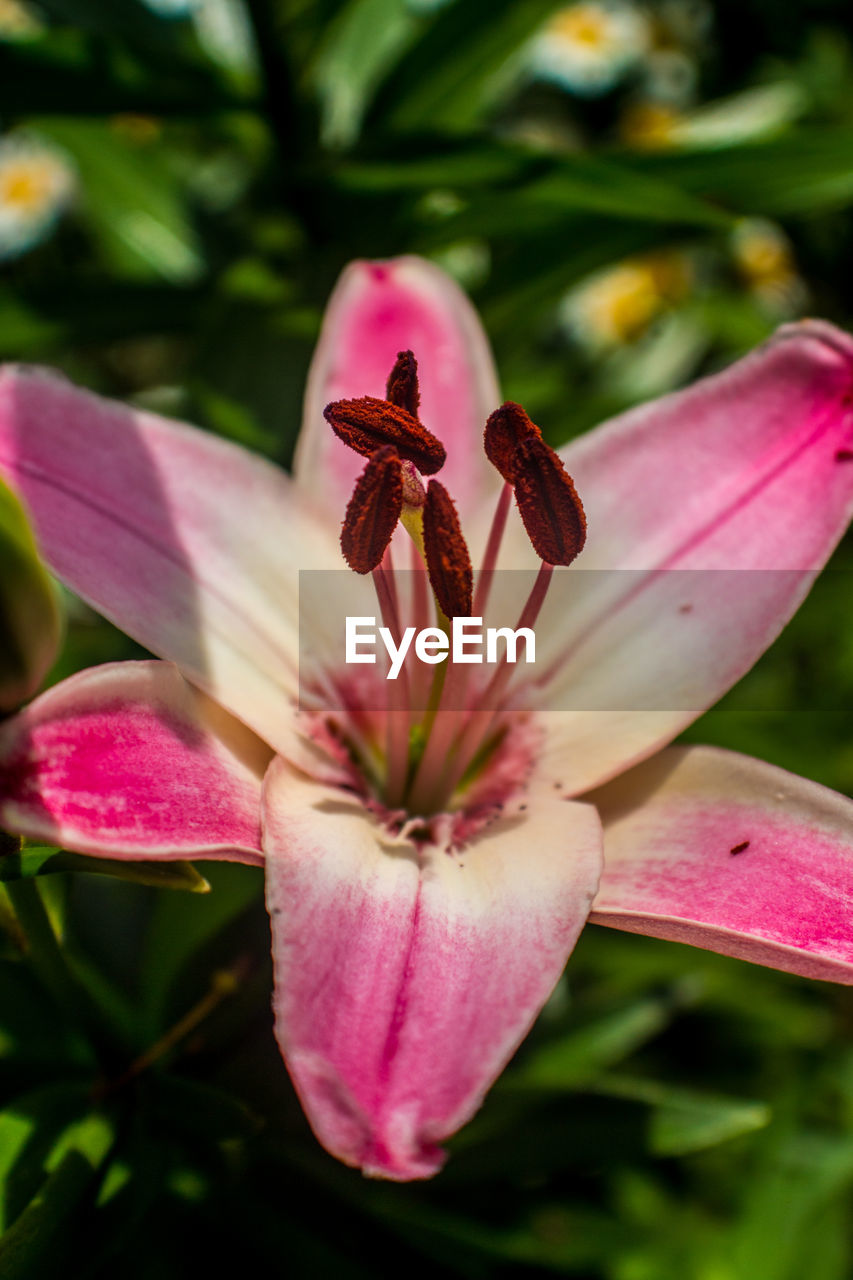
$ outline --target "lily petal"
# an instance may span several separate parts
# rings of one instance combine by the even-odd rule
[[[252,733],[190,687],[171,663],[123,662],[86,670],[49,690],[18,715],[0,726],[0,823],[8,829],[83,853],[131,859],[195,857],[261,863],[260,830],[261,778],[271,753]]]
[[[455,852],[391,835],[356,796],[306,780],[279,759],[271,766],[264,786],[264,841],[275,966],[276,1034],[315,1135],[332,1154],[370,1174],[400,1180],[431,1176],[444,1161],[439,1145],[477,1110],[486,1091],[520,1042],[557,980],[586,917],[600,869],[600,828],[592,807],[563,801],[550,783],[536,784]]]
[[[295,475],[307,490],[323,494],[331,509],[343,512],[364,462],[333,435],[321,413],[328,402],[366,395],[384,397],[386,381],[400,350],[411,349],[417,359],[421,398],[419,418],[444,442],[449,454],[441,478],[457,501],[474,509],[484,493],[495,492],[499,482],[482,451],[482,434],[486,418],[499,402],[497,379],[489,346],[476,312],[460,287],[436,265],[412,255],[381,262],[355,261],[344,270],[331,297],[308,379],[303,424],[295,461]]]
[[[758,760],[712,747],[671,748],[586,798],[598,805],[605,827],[605,868],[591,918],[595,923],[686,943],[813,978],[853,984],[853,803],[848,798]]]
[[[617,417],[559,451],[582,496],[590,527],[583,568],[648,569],[688,560],[690,567],[727,568],[733,562],[759,568],[818,567],[838,540],[838,525],[849,509],[853,467],[836,453],[853,444],[853,338],[824,321],[804,321],[781,327],[769,341],[723,371]],[[765,517],[782,495],[792,500],[769,525]],[[817,513],[803,526],[800,514],[812,505]]]
[[[210,434],[92,395],[45,371],[8,366],[0,372],[0,472],[25,499],[46,561],[58,577],[117,625],[159,656],[175,661],[191,679],[273,745],[296,686],[298,570],[293,563],[293,546],[300,546],[300,568],[341,566],[335,535],[279,469]]]
[[[551,727],[561,754],[567,741],[584,742],[567,785],[575,792],[600,784],[668,741],[727,690],[754,664],[798,607],[853,516],[853,341],[827,324],[808,322],[783,328],[770,343],[722,373],[604,425],[562,452],[587,512],[589,536],[578,570],[563,574],[563,588],[553,587],[536,631],[543,645],[539,662],[547,706],[565,712]],[[552,636],[550,678],[545,648]]]

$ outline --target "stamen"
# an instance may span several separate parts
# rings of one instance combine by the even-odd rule
[[[417,417],[420,399],[417,371],[417,362],[412,352],[408,350],[398,353],[397,360],[388,378],[386,388],[386,399],[393,404],[404,409],[414,417]]]
[[[439,606],[447,618],[471,616],[473,579],[470,557],[462,532],[455,506],[447,491],[439,481],[430,480],[423,512],[423,539],[430,581]]]
[[[452,748],[444,751],[444,765],[440,782],[440,792],[450,794],[460,782],[486,740],[499,728],[501,704],[515,670],[510,665],[504,652],[503,659],[479,697],[480,708],[471,714]],[[531,592],[514,629],[534,626],[545,600],[554,570],[554,566],[543,561]]]
[[[499,496],[488,538],[482,566],[478,573],[473,609],[474,616],[481,616],[485,613],[498,560],[498,555],[506,524],[513,491],[510,483],[504,483]]]
[[[518,445],[524,440],[531,437],[541,438],[541,431],[531,420],[523,408],[514,402],[506,402],[491,414],[486,423],[484,434],[484,445],[486,456],[509,484],[515,484],[515,456]]]
[[[369,573],[379,565],[396,527],[403,507],[403,489],[400,459],[395,449],[389,444],[373,453],[356,484],[346,512],[341,535],[341,545],[344,557],[351,568],[359,574]]]
[[[537,553],[549,565],[569,565],[583,549],[586,537],[586,522],[583,507],[571,479],[557,454],[538,436],[529,436],[517,445],[513,460],[515,496],[524,525]]]
[[[340,439],[355,451],[367,456],[386,445],[393,445],[401,458],[411,461],[422,474],[432,475],[442,467],[446,458],[445,447],[409,411],[386,400],[365,396],[358,399],[333,402],[324,408],[324,416]]]

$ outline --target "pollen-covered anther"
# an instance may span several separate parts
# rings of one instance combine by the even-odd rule
[[[534,424],[522,407],[514,402],[506,402],[491,414],[486,423],[484,434],[484,446],[487,457],[507,482],[513,484],[515,480],[514,463],[516,449],[522,441],[531,437],[541,438],[541,432],[538,426]]]
[[[411,461],[422,474],[431,475],[440,469],[446,458],[444,446],[407,410],[386,400],[365,396],[358,399],[333,402],[324,408],[324,416],[340,439],[357,452],[369,457],[384,446],[393,445],[401,458]]]
[[[423,539],[429,577],[437,602],[447,618],[472,616],[472,603],[473,575],[470,557],[454,504],[447,491],[439,481],[431,480],[428,485],[423,512]]]
[[[515,496],[525,528],[538,555],[547,563],[553,565],[569,565],[583,549],[586,537],[586,520],[582,504],[571,479],[557,454],[538,436],[530,436],[517,445],[513,461]]]
[[[386,390],[386,399],[393,404],[406,410],[416,418],[418,414],[420,396],[417,369],[417,362],[412,351],[407,350],[398,353],[397,359],[387,381]]]
[[[394,448],[388,445],[376,451],[370,458],[362,474],[357,481],[346,512],[341,535],[341,546],[344,557],[351,568],[359,574],[367,574],[379,565],[396,527],[403,506],[403,487],[400,458]]]

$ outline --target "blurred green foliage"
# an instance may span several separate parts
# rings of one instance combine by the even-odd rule
[[[47,574],[40,562],[36,546],[21,504],[8,487],[0,482],[0,554],[4,568],[0,580],[0,711],[13,710],[37,690],[54,659],[60,638],[60,617],[54,591]]]
[[[853,317],[853,24],[842,0],[750,0],[691,5],[694,35],[677,34],[672,4],[651,0],[644,12],[690,65],[693,87],[674,98],[650,92],[639,62],[595,96],[534,76],[525,50],[556,6],[552,0],[201,0],[185,9],[135,0],[40,0],[25,34],[0,34],[0,138],[39,137],[75,174],[76,198],[34,243],[0,263],[0,356],[56,364],[78,381],[194,421],[287,463],[299,424],[301,392],[324,301],[340,268],[354,256],[431,255],[472,291],[494,344],[505,389],[559,442],[626,405],[726,363],[804,307],[849,326]],[[434,1183],[399,1187],[368,1182],[327,1158],[310,1135],[271,1036],[268,926],[258,870],[213,863],[207,894],[191,868],[137,869],[133,882],[71,855],[13,844],[0,867],[0,1275],[16,1280],[46,1277],[182,1280],[216,1266],[291,1275],[571,1276],[607,1280],[844,1280],[853,1273],[853,1006],[848,992],[652,940],[588,928],[554,999]],[[781,641],[688,737],[754,753],[847,792],[853,791],[853,628],[849,614],[850,542]],[[589,275],[636,259],[668,266],[670,284],[616,333],[596,332],[585,298]],[[67,599],[68,639],[51,678],[139,650],[78,602]],[[761,233],[768,259],[737,250],[744,227]]]

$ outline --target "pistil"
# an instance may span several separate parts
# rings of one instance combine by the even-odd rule
[[[404,666],[397,681],[387,682],[388,705],[386,711],[386,801],[392,807],[398,805],[403,797],[407,777],[410,727],[409,720],[409,680]],[[395,643],[399,645],[403,629],[400,621],[398,600],[392,570],[379,566],[373,570],[373,579],[384,623],[392,633]],[[390,558],[390,547],[385,555]]]

